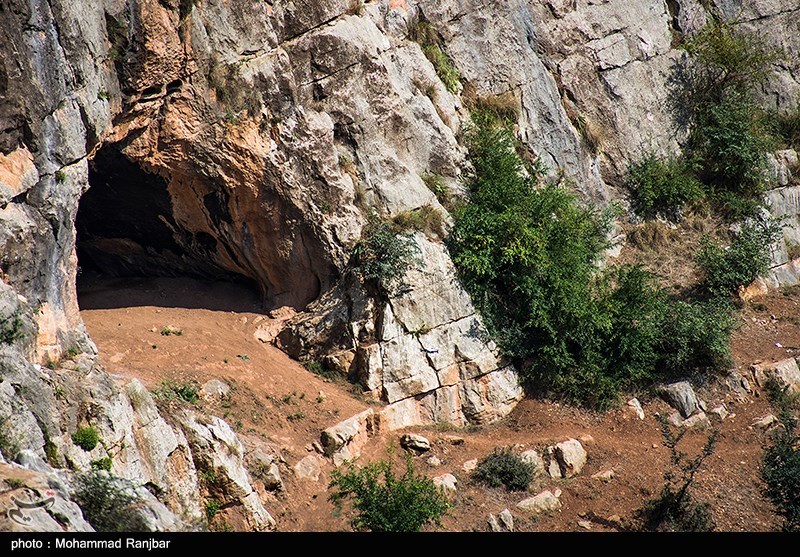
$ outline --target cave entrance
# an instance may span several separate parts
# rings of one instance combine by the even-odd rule
[[[257,283],[249,277],[222,267],[216,260],[217,240],[206,232],[193,233],[180,226],[176,220],[166,178],[148,172],[130,160],[114,145],[107,145],[98,151],[89,166],[89,188],[80,200],[76,220],[78,268],[77,290],[80,309],[94,309],[145,305],[213,309],[232,311],[254,311],[263,309]]]

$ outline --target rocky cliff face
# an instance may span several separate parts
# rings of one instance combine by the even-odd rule
[[[352,377],[388,405],[382,422],[391,428],[430,422],[485,423],[505,415],[522,396],[513,368],[502,362],[457,278],[441,239],[415,234],[425,264],[406,276],[410,288],[382,304],[371,298],[349,270],[349,257],[371,212],[385,219],[426,206],[448,215],[423,178],[436,175],[456,193],[470,169],[459,139],[468,100],[502,97],[518,114],[517,128],[527,148],[547,165],[552,176],[570,179],[588,202],[602,205],[617,197],[626,163],[648,149],[671,152],[678,146],[666,104],[678,39],[703,25],[711,12],[739,20],[785,50],[787,57],[762,95],[777,110],[790,109],[800,97],[800,9],[794,0],[729,0],[701,3],[694,0],[636,1],[515,0],[510,2],[354,1],[107,0],[103,2],[44,0],[0,2],[0,216],[1,324],[12,333],[0,346],[0,411],[7,437],[40,457],[57,447],[56,466],[85,469],[96,455],[77,452],[68,437],[90,415],[110,444],[116,474],[153,487],[159,499],[190,523],[199,516],[196,471],[219,444],[241,466],[236,436],[221,424],[185,417],[171,425],[160,415],[140,385],[118,386],[93,360],[95,350],[80,321],[75,288],[77,257],[108,272],[245,278],[259,287],[269,307],[291,306],[301,312],[277,338],[281,346],[298,358],[316,358]],[[462,83],[451,93],[409,33],[422,18],[430,23],[459,73]],[[776,157],[776,211],[797,219],[796,153]],[[232,497],[247,510],[247,527],[265,529],[273,523],[243,475],[231,471]],[[776,258],[775,283],[797,283],[799,275],[784,248]],[[56,372],[40,366],[77,353],[70,370]]]

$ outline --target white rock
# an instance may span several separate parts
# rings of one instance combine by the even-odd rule
[[[433,467],[437,467],[441,465],[441,461],[438,457],[434,455],[427,459],[427,463],[431,466]]]
[[[709,418],[715,421],[721,422],[725,420],[730,414],[725,405],[722,404],[710,410],[709,414]]]
[[[578,475],[582,470],[587,460],[587,454],[580,442],[576,439],[569,439],[569,440],[556,444],[554,452],[555,458],[558,463],[562,477],[569,478]]]
[[[765,416],[756,420],[751,425],[760,429],[767,429],[773,425],[778,421],[775,415],[769,414]]]
[[[217,400],[222,399],[228,396],[230,392],[230,386],[226,383],[218,379],[211,379],[202,385],[199,393],[202,398],[209,400]]]
[[[471,459],[463,463],[462,468],[464,471],[468,473],[473,471],[477,468],[478,464],[478,460],[476,459]]]
[[[800,393],[800,369],[795,358],[788,358],[782,361],[766,364],[753,365],[752,368],[756,382],[759,386],[764,387],[770,377],[775,379],[780,385],[788,388],[788,392],[793,393]]]
[[[406,434],[401,437],[400,442],[401,447],[417,452],[425,452],[430,450],[430,441],[424,436],[417,434]]]
[[[527,512],[536,514],[546,512],[552,512],[557,511],[562,507],[560,500],[550,490],[546,490],[532,497],[525,499],[517,504],[517,507]]]
[[[596,473],[591,476],[592,479],[596,479],[600,480],[604,482],[610,482],[615,476],[615,471],[612,469],[606,469],[608,470],[603,470]]]
[[[632,398],[627,401],[627,406],[640,420],[644,420],[645,416],[644,411],[639,400],[636,398]]]
[[[545,474],[545,465],[544,460],[538,451],[531,449],[523,452],[520,456],[523,462],[530,464],[533,468],[535,477],[536,476]]]
[[[434,477],[433,480],[434,485],[439,488],[443,490],[446,496],[450,497],[454,496],[457,490],[457,479],[453,475],[448,473]]]

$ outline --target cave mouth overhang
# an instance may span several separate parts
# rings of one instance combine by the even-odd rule
[[[190,231],[177,220],[167,178],[147,171],[124,155],[118,145],[105,145],[96,152],[89,164],[89,188],[80,199],[75,223],[78,264],[78,293],[80,297],[82,277],[100,275],[106,277],[179,277],[240,283],[259,292],[263,300],[268,296],[270,287],[243,266],[230,265],[230,260],[235,257],[231,249],[207,231]],[[220,251],[224,251],[227,257],[220,257]]]

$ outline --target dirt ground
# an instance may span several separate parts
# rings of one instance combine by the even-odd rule
[[[267,320],[255,294],[237,285],[180,279],[83,279],[79,294],[83,319],[108,371],[126,378],[137,377],[153,390],[163,390],[163,381],[201,384],[212,378],[222,379],[234,388],[227,404],[200,401],[197,407],[227,419],[242,435],[258,436],[281,447],[286,492],[268,496],[267,506],[283,531],[348,530],[348,510],[338,516],[327,497],[332,463],[324,461],[319,481],[296,479],[290,467],[312,451],[310,445],[323,429],[366,408],[371,402],[360,397],[352,385],[313,374],[274,347],[256,339],[253,332]],[[513,512],[517,531],[587,531],[621,530],[635,511],[660,491],[669,456],[662,440],[656,415],[672,412],[666,404],[646,393],[640,395],[647,417],[642,421],[623,408],[600,414],[542,400],[526,399],[502,422],[482,428],[417,427],[412,430],[431,439],[432,451],[413,458],[416,469],[433,476],[452,472],[459,481],[452,507],[442,521],[442,528],[451,531],[487,530],[487,516],[507,508]],[[695,498],[709,502],[718,531],[769,531],[780,523],[764,496],[759,470],[765,433],[751,424],[771,411],[765,397],[758,392],[741,399],[713,381],[697,390],[710,409],[724,402],[732,415],[720,424],[717,447],[697,477]],[[476,485],[462,467],[467,460],[483,457],[497,447],[540,448],[570,438],[582,439],[589,456],[582,474],[570,480],[537,479],[527,493],[510,493]],[[800,349],[800,290],[790,289],[750,301],[742,311],[741,325],[733,337],[734,359],[741,374],[748,378],[750,364],[785,359]],[[561,490],[562,511],[536,518],[514,507],[519,501],[544,489]],[[404,452],[398,446],[403,430],[375,436],[362,454],[361,462],[389,458],[401,464]],[[692,431],[685,436],[680,447],[692,456],[699,451],[710,431]],[[607,482],[590,477],[598,471],[614,470],[614,478]],[[162,335],[164,328],[180,330],[181,334]],[[433,467],[427,460],[435,455],[442,463]]]

